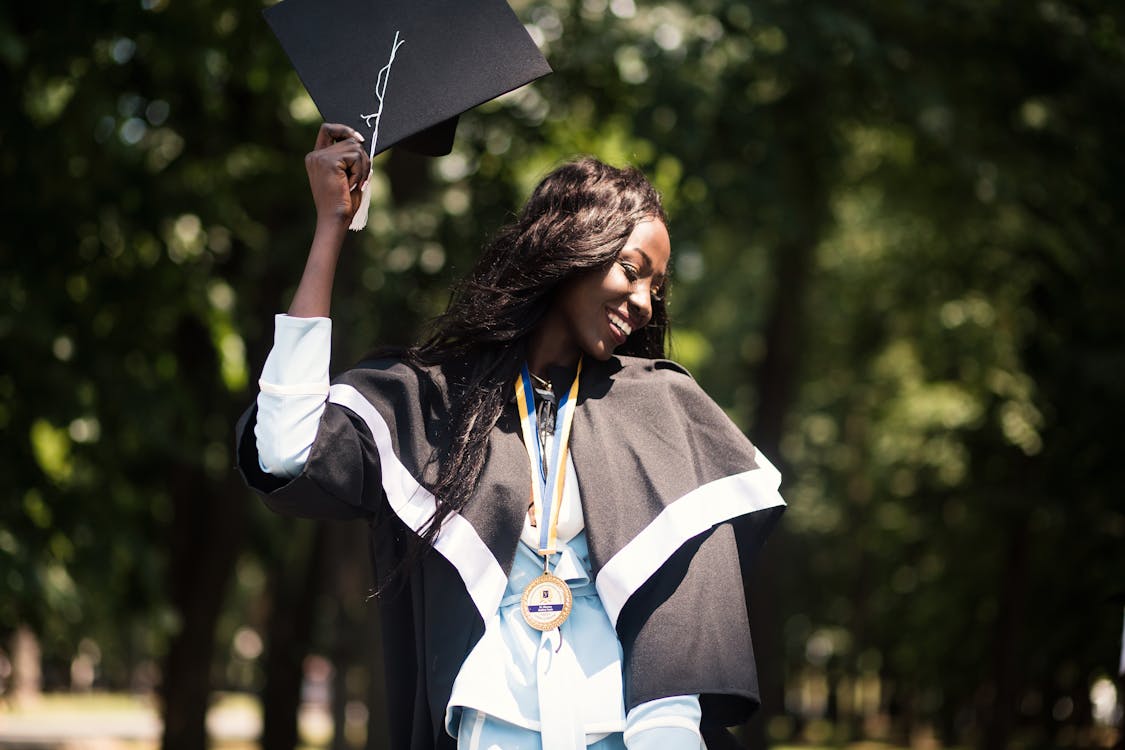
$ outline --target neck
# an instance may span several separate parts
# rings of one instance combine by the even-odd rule
[[[549,324],[544,324],[532,336],[528,346],[527,359],[528,369],[533,373],[546,379],[548,368],[555,366],[570,368],[576,365],[580,356],[580,351],[566,335],[559,331],[553,330]]]

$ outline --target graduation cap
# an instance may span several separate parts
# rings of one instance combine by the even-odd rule
[[[439,156],[450,152],[459,114],[552,72],[550,67],[505,0],[285,0],[262,11],[325,121],[344,123],[364,135],[371,157],[396,145],[424,155]],[[351,227],[358,230],[366,224],[368,202],[366,194]]]

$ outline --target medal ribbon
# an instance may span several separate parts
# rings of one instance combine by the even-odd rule
[[[545,472],[534,404],[534,392],[529,371],[525,363],[515,384],[516,397],[524,440],[532,470],[532,500],[540,528],[539,554],[549,556],[557,551],[557,526],[565,479],[565,471],[569,437],[577,396],[582,363],[580,358],[577,371],[568,392],[559,403],[556,415],[554,440]]]

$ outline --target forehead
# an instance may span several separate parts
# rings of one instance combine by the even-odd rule
[[[640,221],[636,226],[623,247],[622,252],[637,252],[643,254],[652,265],[655,273],[664,274],[670,259],[670,238],[664,223],[659,219],[654,218]]]

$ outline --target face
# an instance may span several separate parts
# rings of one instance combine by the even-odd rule
[[[560,337],[557,342],[600,360],[608,359],[617,347],[625,342],[630,333],[641,328],[652,319],[653,298],[660,296],[670,258],[670,239],[664,223],[657,218],[639,222],[625,243],[616,260],[608,267],[587,272],[567,284],[560,292],[547,316],[545,334]]]

